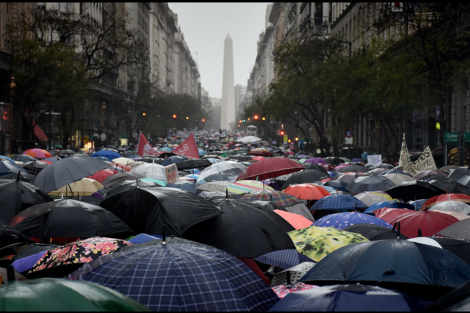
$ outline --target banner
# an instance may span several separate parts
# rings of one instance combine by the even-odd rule
[[[382,156],[380,155],[368,155],[367,158],[367,164],[365,165],[378,165],[382,164]]]
[[[166,175],[166,180],[167,184],[169,184],[179,182],[178,170],[176,164],[172,164],[170,165],[165,167]]]
[[[429,170],[437,170],[437,169],[430,147],[428,146],[416,161],[412,162],[410,160],[409,153],[407,147],[405,138],[405,134],[404,134],[401,151],[400,152],[400,157],[399,164],[403,169],[405,171],[414,176],[420,171]]]
[[[140,132],[140,134],[138,146],[138,152],[137,154],[143,157],[144,156],[158,156],[163,152],[159,152],[149,144],[147,140],[142,132]]]
[[[172,151],[177,155],[187,156],[195,158],[199,158],[199,154],[196,143],[195,142],[194,136],[191,132],[191,135],[183,142],[177,147]]]

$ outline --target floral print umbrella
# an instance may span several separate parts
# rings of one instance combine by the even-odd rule
[[[295,283],[297,284],[280,285],[273,287],[272,288],[275,293],[282,299],[290,293],[306,290],[318,288],[320,288],[320,286],[311,285],[302,283]]]
[[[88,239],[77,241],[49,251],[42,256],[28,273],[28,274],[64,265],[83,263],[88,263],[101,257],[118,251],[123,247],[132,245],[132,243],[124,240],[102,237],[93,237]]]

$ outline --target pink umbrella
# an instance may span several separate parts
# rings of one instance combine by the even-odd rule
[[[334,168],[337,169],[351,165],[349,164],[342,164],[337,166]]]

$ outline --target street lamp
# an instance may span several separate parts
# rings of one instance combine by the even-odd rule
[[[10,120],[10,127],[9,150],[9,154],[13,153],[12,152],[12,145],[13,125],[13,98],[14,90],[16,89],[16,85],[14,81],[15,80],[13,74],[11,77],[11,81],[9,85],[10,91],[10,101],[11,105],[9,110]]]

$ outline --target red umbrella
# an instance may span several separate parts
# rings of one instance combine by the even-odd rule
[[[460,220],[448,214],[438,212],[428,211],[421,211],[417,212],[414,212],[410,214],[405,214],[394,219],[390,222],[393,226],[395,222],[400,222],[401,229],[401,233],[410,238],[418,237],[418,230],[421,230],[421,234],[425,237],[429,237],[435,234],[445,228],[459,221]]]
[[[297,230],[302,228],[309,227],[312,225],[312,221],[308,219],[301,215],[289,212],[278,210],[277,209],[272,211],[276,213],[279,215],[283,218]]]
[[[247,153],[248,155],[263,156],[273,156],[273,155],[269,150],[261,148],[257,148],[252,150]]]
[[[328,171],[331,171],[335,169],[335,166],[331,164],[323,163],[318,164],[322,166]]]
[[[305,167],[293,160],[281,157],[276,157],[274,158],[267,158],[256,162],[248,166],[246,173],[241,173],[237,179],[237,181],[242,180],[254,180],[258,177],[258,180],[265,180],[271,178],[296,172],[305,169]]]
[[[455,193],[450,193],[448,194],[442,194],[431,198],[424,203],[420,209],[420,211],[423,211],[429,208],[438,203],[451,200],[452,201],[457,201],[470,204],[470,196],[466,195],[467,194]]]
[[[112,175],[116,174],[119,172],[112,170],[108,169],[104,169],[95,173],[94,175],[86,177],[88,178],[96,180],[100,182],[101,183],[108,177]]]
[[[264,157],[260,156],[255,156],[257,157],[253,157],[252,160],[257,160],[258,161],[264,159]]]
[[[388,222],[391,223],[392,220],[405,214],[416,213],[416,211],[405,209],[392,208],[384,207],[385,208],[381,208],[374,211],[373,212],[375,216]]]
[[[304,200],[318,200],[326,196],[329,196],[330,194],[326,189],[320,186],[314,185],[307,183],[302,184],[298,184],[289,186],[283,191],[295,197]]]

